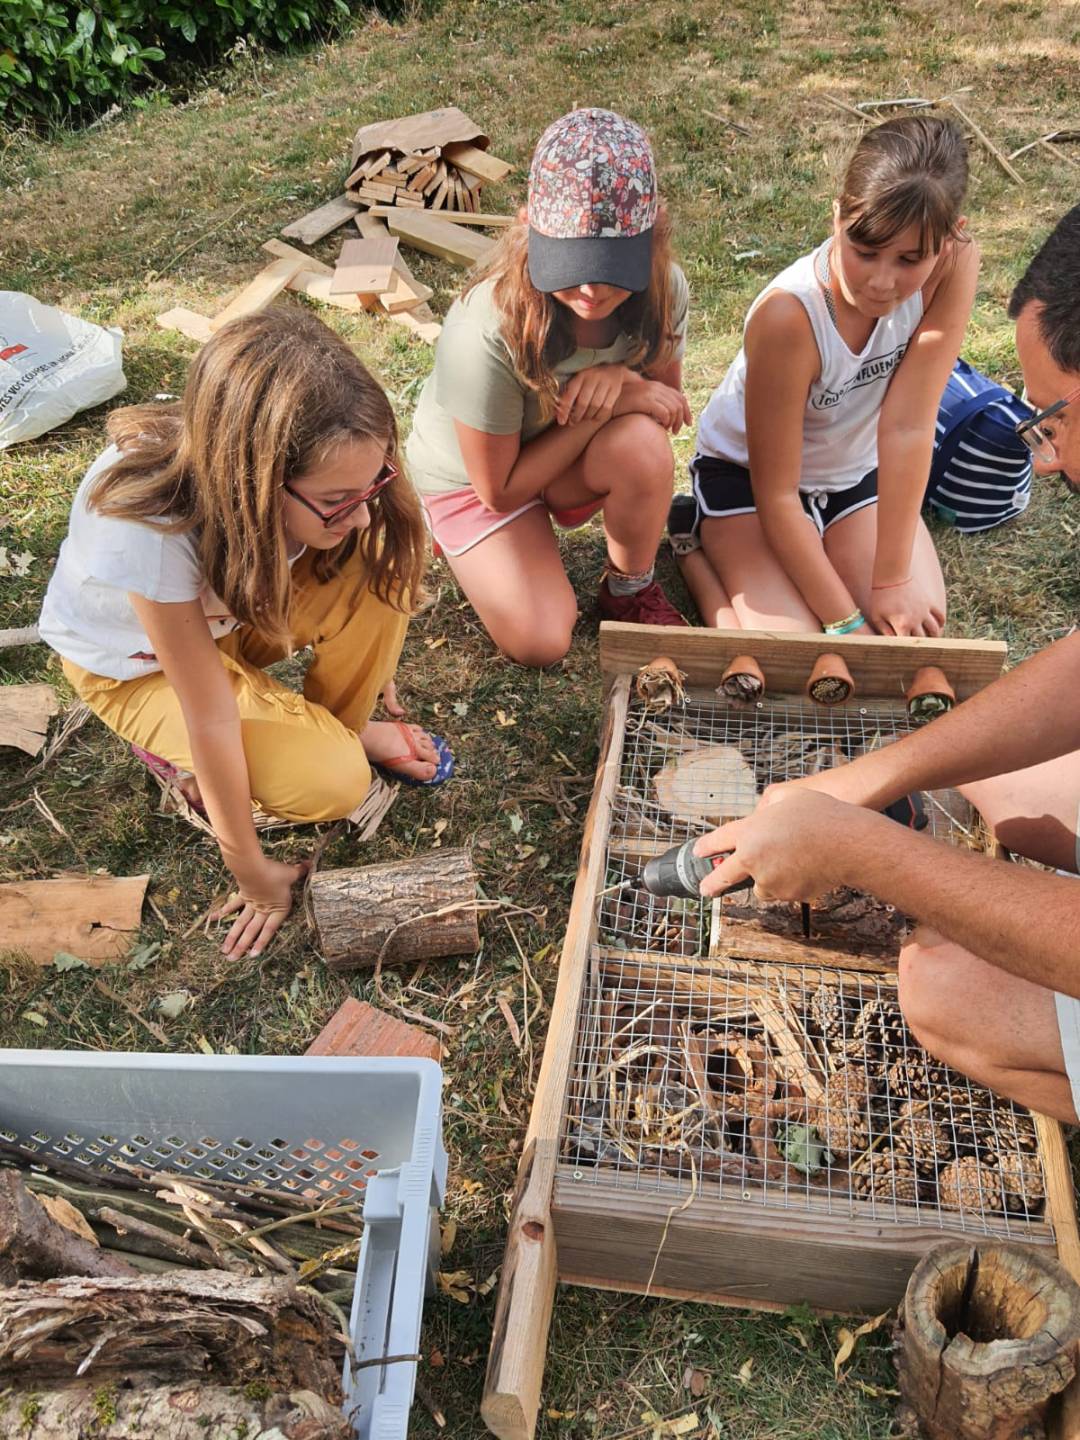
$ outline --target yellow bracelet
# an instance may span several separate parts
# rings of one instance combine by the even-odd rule
[[[843,619],[823,625],[823,631],[827,634],[837,634],[842,633],[849,627],[856,628],[865,621],[860,610],[856,610]]]

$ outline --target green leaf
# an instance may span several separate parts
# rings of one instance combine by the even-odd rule
[[[161,943],[157,941],[145,942],[135,946],[131,952],[126,969],[131,972],[141,972],[153,964],[160,954],[161,950]]]
[[[180,21],[180,29],[185,39],[190,43],[195,43],[197,36],[197,27],[194,18],[188,14],[184,14]]]
[[[82,9],[77,16],[75,30],[77,36],[81,39],[88,39],[93,35],[96,28],[97,18],[94,12],[89,9]]]
[[[120,43],[115,45],[110,53],[111,62],[115,65],[122,65],[126,59],[129,53],[129,48],[126,44]]]
[[[54,954],[52,963],[57,970],[63,972],[81,968],[90,968],[85,960],[68,952],[59,951]]]

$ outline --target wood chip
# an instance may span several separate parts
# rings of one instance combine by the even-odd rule
[[[50,718],[59,711],[59,702],[52,686],[42,683],[19,685],[6,685],[0,689],[0,747],[16,748],[35,757],[44,746]]]
[[[141,911],[149,876],[121,877],[91,875],[1,884],[0,889],[0,929],[6,949],[25,952],[35,964],[50,964],[57,952],[64,951],[95,966],[125,957],[139,928]]]

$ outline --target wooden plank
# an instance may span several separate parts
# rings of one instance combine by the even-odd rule
[[[686,1210],[678,1210],[683,1197],[674,1185],[669,1195],[640,1190],[617,1191],[587,1170],[564,1169],[556,1179],[552,1207],[561,1282],[586,1275],[642,1293],[685,1292],[712,1303],[745,1303],[745,1299],[785,1306],[804,1303],[812,1296],[816,1306],[842,1313],[879,1313],[899,1302],[913,1267],[927,1250],[946,1239],[970,1238],[957,1211],[954,1226],[931,1224],[913,1208],[887,1205],[858,1202],[831,1215],[825,1206],[836,1206],[836,1197],[824,1196],[822,1209],[814,1215],[775,1210],[742,1200],[735,1183],[723,1186],[727,1198],[714,1198],[719,1187],[708,1181]],[[1026,1243],[1049,1247],[1054,1243],[1048,1227],[1024,1235]]]
[[[0,747],[16,748],[31,756],[38,755],[45,743],[50,718],[59,711],[59,702],[52,687],[44,683],[7,685],[0,688]]]
[[[436,164],[434,172],[431,178],[423,187],[422,194],[427,197],[438,191],[447,179],[447,171],[444,163],[440,159]]]
[[[331,267],[276,239],[265,241],[262,248],[268,253],[285,258],[296,257],[304,267],[297,272],[289,283],[288,290],[306,295],[310,298],[353,313],[361,313],[378,308],[375,296],[347,295],[336,295],[331,292],[330,287],[334,272]]]
[[[263,251],[278,258],[295,259],[304,270],[313,273],[322,273],[330,277],[333,273],[333,267],[326,264],[300,250],[277,239],[272,238],[264,242],[261,247]],[[354,208],[353,215],[360,213]]]
[[[130,877],[88,875],[0,884],[0,942],[5,950],[24,952],[37,964],[49,964],[59,951],[70,953],[96,967],[125,956],[139,928],[142,905],[149,875]]]
[[[184,307],[175,307],[156,316],[156,322],[162,329],[175,330],[202,345],[209,340],[213,332],[209,318]]]
[[[481,1411],[485,1423],[500,1440],[528,1440],[535,1429],[554,1294],[557,1257],[550,1210],[557,1165],[563,1101],[572,1062],[578,1012],[597,926],[596,895],[604,874],[604,848],[619,771],[629,699],[629,676],[617,680],[605,708],[602,740],[593,793],[585,823],[579,864],[559,969],[559,978],[518,1177],[501,1277]]]
[[[484,227],[509,227],[517,222],[517,217],[488,212],[466,213],[455,214],[453,223],[460,225],[466,225]],[[371,207],[368,213],[379,218],[383,218],[396,212],[393,207],[379,205]]]
[[[384,1013],[366,1002],[348,996],[305,1051],[307,1056],[414,1056],[441,1061],[442,1049],[439,1040],[416,1026]]]
[[[356,192],[359,196],[375,198],[381,202],[393,202],[396,187],[373,180],[365,180]]]
[[[483,260],[496,242],[488,237],[479,235],[453,223],[424,213],[403,212],[385,217],[390,232],[399,236],[404,243],[455,264],[471,266]]]
[[[302,262],[290,257],[276,260],[262,270],[243,290],[240,295],[209,321],[211,330],[216,331],[233,319],[255,313],[265,308],[281,293],[303,266]]]
[[[315,243],[350,220],[356,213],[356,202],[347,195],[342,194],[327,202],[282,229],[282,235],[308,245]]]
[[[858,700],[870,697],[900,698],[913,679],[915,671],[925,665],[939,665],[954,686],[959,699],[966,698],[1001,676],[1008,648],[1000,641],[848,636],[837,637],[779,632],[648,626],[606,621],[600,625],[600,657],[602,673],[609,681],[620,673],[633,672],[659,655],[669,656],[687,673],[691,684],[717,686],[729,662],[739,654],[754,654],[764,670],[769,692],[802,694],[816,657],[825,652],[841,653],[855,680]]]
[[[388,235],[384,237],[361,237],[345,240],[330,286],[331,294],[379,294],[389,288],[394,271],[394,261],[398,248],[398,240]]]
[[[505,178],[513,168],[511,164],[494,156],[474,145],[462,143],[443,146],[443,155],[459,169],[484,182],[495,183]]]
[[[1059,1261],[1073,1278],[1080,1284],[1080,1231],[1078,1227],[1073,1177],[1060,1122],[1032,1111],[1045,1172],[1047,1213],[1055,1228]]]
[[[422,192],[427,185],[437,175],[437,165],[433,163],[426,163],[413,174],[408,182],[407,189],[411,192]]]
[[[378,301],[394,320],[429,343],[433,343],[442,329],[426,302],[433,293],[430,288],[415,279],[399,250],[394,261],[394,285],[378,296]],[[389,234],[382,219],[374,218],[369,214],[357,215],[356,224],[362,235],[375,238]],[[411,311],[411,322],[402,322],[399,317]],[[407,302],[409,296],[416,298]]]

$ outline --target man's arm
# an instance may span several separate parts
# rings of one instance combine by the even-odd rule
[[[1077,632],[1037,654],[948,713],[901,740],[836,769],[767,791],[770,804],[794,788],[818,790],[853,804],[879,809],[911,791],[952,787],[1023,769],[1080,749],[1080,636]]]
[[[878,814],[805,791],[710,833],[695,846],[699,854],[731,854],[702,884],[702,894],[710,894],[751,874],[764,897],[806,901],[841,884],[872,894],[997,967],[1038,984],[1080,997],[1080,881],[980,856],[911,831]]]

